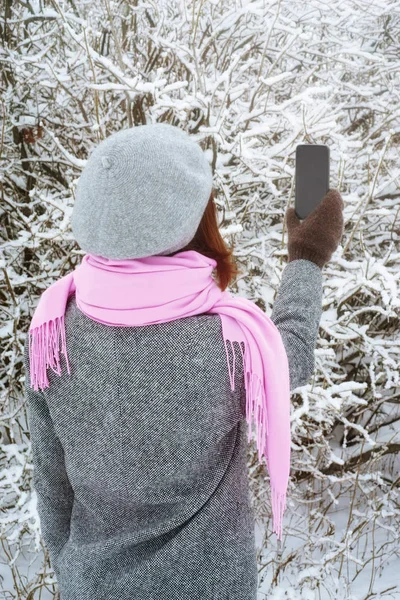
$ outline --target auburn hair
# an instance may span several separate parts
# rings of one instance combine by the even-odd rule
[[[180,249],[178,252],[194,250],[210,258],[214,259],[217,263],[215,276],[217,284],[223,292],[242,271],[238,268],[233,255],[233,248],[229,248],[225,243],[220,233],[217,218],[217,208],[214,199],[214,189],[212,189],[209,200],[195,235],[191,241],[185,247]]]

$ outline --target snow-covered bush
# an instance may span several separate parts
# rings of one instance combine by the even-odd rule
[[[160,121],[176,124],[196,136],[212,162],[223,236],[235,247],[235,255],[244,273],[231,290],[255,301],[270,314],[287,256],[283,216],[293,200],[295,147],[303,142],[329,144],[331,157],[331,186],[341,191],[344,201],[345,234],[341,245],[323,271],[324,295],[314,378],[292,395],[292,471],[281,560],[276,557],[276,538],[271,533],[268,476],[258,461],[254,442],[249,447],[249,478],[257,519],[261,599],[338,599],[399,598],[400,536],[399,460],[400,342],[399,338],[400,224],[400,51],[400,9],[397,0],[341,0],[301,2],[297,0],[120,1],[42,0],[19,2],[5,0],[0,27],[3,44],[1,55],[2,123],[0,129],[1,311],[0,514],[2,598],[51,598],[57,592],[45,551],[43,564],[28,570],[28,560],[42,555],[40,528],[31,487],[32,466],[23,391],[23,343],[38,297],[52,282],[74,269],[83,254],[73,239],[69,223],[77,180],[90,150],[112,132],[137,124]]]

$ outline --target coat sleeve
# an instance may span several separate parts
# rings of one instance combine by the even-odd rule
[[[311,261],[303,259],[298,259],[290,262],[284,267],[281,283],[272,309],[271,319],[279,330],[287,353],[290,373],[290,390],[307,384],[313,373],[315,365],[315,358],[314,354],[322,311],[322,271],[320,267]]]
[[[24,354],[25,374],[25,398],[27,402],[28,425],[30,436],[33,465],[33,487],[37,496],[37,510],[40,521],[42,537],[49,554],[52,566],[57,576],[56,561],[62,548],[69,538],[70,528],[70,520],[74,496],[66,471],[63,448],[56,434],[44,394],[41,390],[35,391],[30,386],[28,338],[28,333],[25,340]]]

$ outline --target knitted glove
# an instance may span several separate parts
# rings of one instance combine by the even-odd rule
[[[299,220],[293,207],[286,210],[286,221],[288,232],[288,262],[298,259],[306,259],[312,261],[321,268],[329,261],[341,240],[344,228],[343,211],[344,204],[340,193],[334,189],[329,189],[327,193],[317,207],[303,220]]]

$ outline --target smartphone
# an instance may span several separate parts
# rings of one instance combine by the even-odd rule
[[[329,147],[325,145],[311,144],[301,144],[296,146],[295,177],[295,213],[299,219],[304,219],[314,210],[324,197],[329,189],[329,170],[330,156]]]

